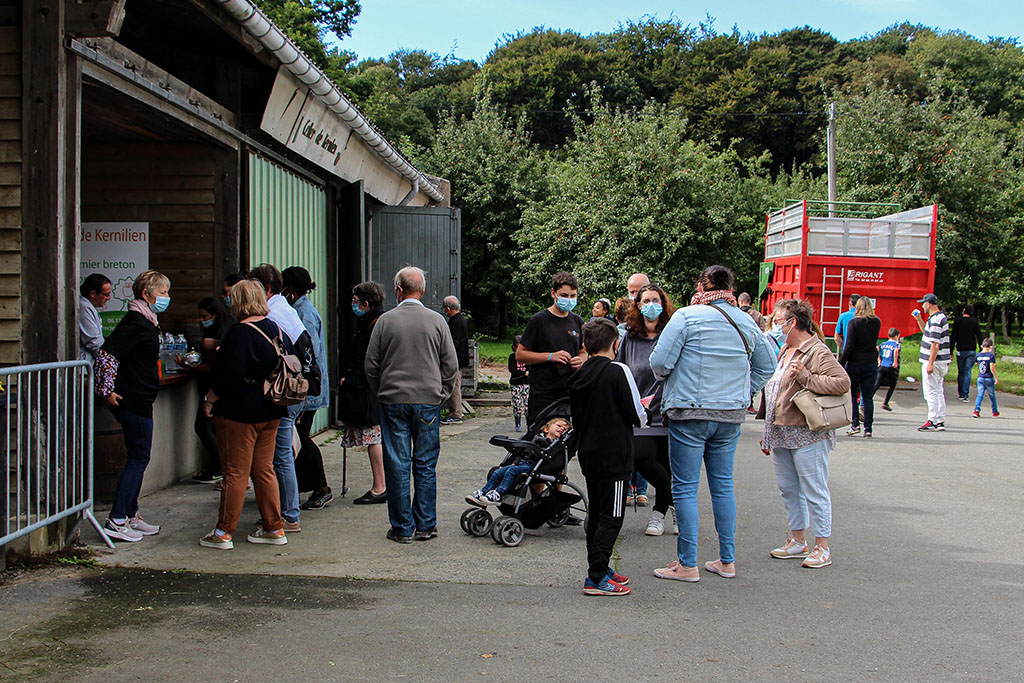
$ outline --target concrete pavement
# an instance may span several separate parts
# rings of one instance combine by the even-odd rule
[[[737,578],[729,581],[706,573],[697,585],[660,581],[650,571],[674,558],[675,536],[644,537],[647,511],[629,512],[617,549],[619,571],[631,576],[635,594],[620,599],[583,597],[584,545],[581,528],[539,529],[514,550],[462,534],[457,523],[465,494],[478,486],[500,452],[485,443],[492,433],[511,432],[511,418],[491,414],[445,430],[439,472],[440,539],[403,546],[385,540],[387,506],[356,506],[341,498],[324,511],[302,513],[303,530],[282,547],[239,544],[230,552],[202,549],[196,542],[216,521],[217,496],[207,486],[185,485],[145,497],[142,513],[164,525],[161,534],[102,556],[109,569],[40,575],[0,590],[0,678],[111,680],[166,679],[210,680],[365,679],[465,680],[470,678],[563,680],[694,679],[746,680],[783,677],[800,680],[1020,680],[1024,657],[1016,645],[1024,620],[1024,551],[1016,540],[1024,526],[1024,472],[1020,456],[1021,399],[1000,394],[1002,418],[972,419],[969,404],[950,403],[946,433],[917,433],[925,412],[918,393],[899,392],[894,413],[877,414],[873,440],[842,436],[830,463],[834,510],[834,566],[816,571],[770,558],[766,551],[786,538],[785,517],[769,460],[756,448],[761,424],[748,421],[735,459],[738,501]],[[700,562],[718,557],[709,501],[702,485]],[[351,494],[360,495],[370,482],[364,454],[350,453]],[[341,474],[337,443],[324,447],[333,484]],[[257,516],[250,497],[243,520]]]

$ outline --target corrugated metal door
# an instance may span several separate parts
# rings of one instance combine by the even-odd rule
[[[369,279],[382,283],[387,294],[386,307],[394,307],[393,277],[396,271],[406,265],[414,265],[426,271],[427,290],[422,300],[425,305],[440,312],[444,297],[451,295],[461,298],[461,214],[459,209],[438,207],[381,207],[374,210],[370,223],[367,253],[367,271]]]
[[[332,280],[328,265],[327,216],[327,203],[324,189],[250,152],[249,161],[249,264],[271,263],[281,270],[291,266],[301,266],[307,269],[318,286],[308,296],[323,318],[326,350],[332,349],[328,310],[328,289]],[[317,432],[328,425],[327,410],[319,410],[313,428]]]

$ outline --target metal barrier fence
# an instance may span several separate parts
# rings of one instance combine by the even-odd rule
[[[89,361],[66,361],[0,369],[0,473],[0,499],[4,512],[0,527],[0,546],[54,522],[80,513],[91,522],[108,546],[114,547],[93,514],[93,369]]]

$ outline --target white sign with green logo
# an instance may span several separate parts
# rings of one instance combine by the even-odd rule
[[[93,273],[104,274],[112,282],[112,295],[110,301],[99,312],[103,325],[104,337],[109,334],[128,310],[128,305],[134,297],[132,286],[137,276],[149,268],[149,224],[145,222],[95,222],[81,224],[80,275],[81,280]]]

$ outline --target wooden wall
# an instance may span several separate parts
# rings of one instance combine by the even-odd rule
[[[220,292],[220,283],[225,273],[218,272],[215,266],[215,234],[218,222],[216,209],[217,179],[214,146],[176,142],[172,143],[127,143],[83,144],[81,172],[81,221],[86,222],[121,221],[142,221],[150,223],[150,267],[167,275],[171,281],[171,307],[160,316],[162,332],[178,331],[193,335],[198,332],[196,305],[203,298]],[[176,325],[189,324],[189,329],[173,329]],[[89,123],[83,120],[83,134]]]
[[[22,85],[21,68],[20,3],[16,0],[0,0],[0,366],[18,365],[21,361],[21,239],[22,235],[21,190],[22,177],[21,106]]]

